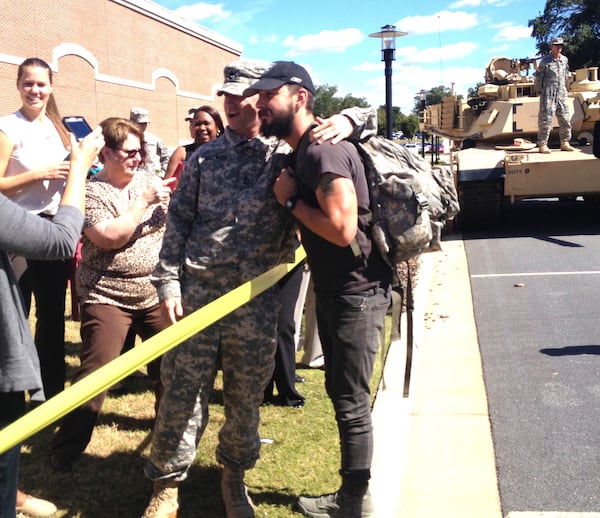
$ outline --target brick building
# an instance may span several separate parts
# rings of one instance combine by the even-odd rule
[[[48,62],[53,69],[55,96],[62,115],[82,115],[94,126],[108,116],[129,116],[130,106],[143,106],[151,111],[149,130],[161,136],[170,148],[190,139],[185,116],[189,108],[201,104],[209,104],[222,112],[222,103],[215,93],[222,81],[223,66],[241,56],[241,45],[201,26],[177,16],[172,12],[148,0],[39,0],[33,3],[22,0],[1,0],[3,20],[0,36],[0,114],[12,113],[22,105],[15,85],[18,65],[27,57],[38,57]]]

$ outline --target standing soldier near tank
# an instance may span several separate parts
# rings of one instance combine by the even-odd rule
[[[568,59],[562,55],[563,39],[559,37],[551,40],[551,51],[541,59],[535,74],[535,86],[540,95],[540,103],[538,117],[538,147],[540,153],[549,154],[551,152],[547,144],[552,125],[552,119],[556,113],[559,123],[560,150],[565,151],[574,151],[569,142],[571,138],[571,130],[570,115],[567,100],[568,96],[567,85],[569,70]]]

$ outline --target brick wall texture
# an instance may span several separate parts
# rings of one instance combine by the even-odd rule
[[[221,83],[224,65],[240,57],[241,48],[239,44],[190,22],[183,20],[156,4],[145,0],[38,0],[33,3],[22,0],[0,0],[3,18],[0,34],[0,114],[12,113],[21,106],[16,84],[18,64],[28,57],[38,57],[49,63],[53,69],[55,98],[62,115],[83,115],[93,127],[104,118],[111,116],[128,117],[131,106],[141,106],[150,110],[151,122],[148,129],[161,137],[171,148],[190,140],[188,126],[184,119],[190,107],[202,104],[212,105],[222,113],[222,102],[215,92]]]

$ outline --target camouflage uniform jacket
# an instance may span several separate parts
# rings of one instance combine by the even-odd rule
[[[157,288],[160,302],[172,296],[181,296],[180,280],[185,274],[208,283],[212,277],[227,278],[231,289],[280,263],[293,261],[294,219],[277,202],[272,191],[274,182],[283,167],[288,166],[291,149],[284,141],[260,136],[248,141],[228,128],[221,137],[198,148],[187,162],[180,182],[172,197],[168,212],[167,227],[159,257],[159,263],[151,278]]]
[[[542,94],[549,93],[555,96],[567,97],[567,80],[569,76],[569,69],[568,58],[562,55],[555,59],[551,54],[547,54],[541,59],[535,74],[535,84],[536,90]]]
[[[146,155],[144,162],[141,167],[142,168],[163,178],[166,172],[170,156],[169,149],[162,139],[156,135],[148,131],[144,131],[144,139]]]

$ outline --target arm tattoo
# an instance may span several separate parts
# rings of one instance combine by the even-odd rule
[[[317,190],[321,190],[323,196],[328,196],[332,192],[333,188],[333,182],[339,176],[332,174],[323,174],[320,178],[317,186]]]

